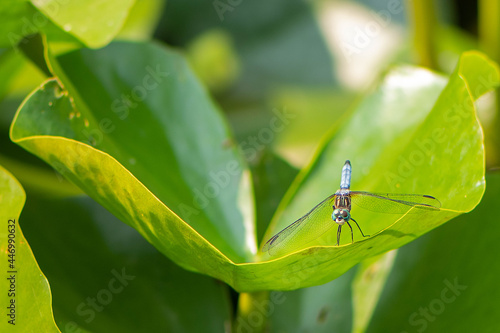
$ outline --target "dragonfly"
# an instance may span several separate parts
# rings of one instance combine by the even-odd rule
[[[354,243],[353,230],[350,221],[355,223],[363,237],[371,237],[364,234],[356,220],[351,215],[351,203],[373,212],[403,214],[408,212],[429,211],[440,211],[441,202],[433,196],[416,194],[378,193],[359,191],[351,191],[350,187],[352,168],[348,159],[342,169],[340,189],[325,199],[313,208],[306,214],[270,238],[263,246],[262,252],[267,252],[271,255],[285,248],[289,248],[299,244],[294,244],[294,238],[300,238],[303,244],[314,240],[326,232],[335,225],[338,225],[336,246],[339,246],[342,227],[347,224],[351,232],[351,242]]]

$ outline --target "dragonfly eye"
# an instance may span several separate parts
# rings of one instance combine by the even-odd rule
[[[332,218],[336,223],[341,224],[341,225],[345,223],[345,221],[348,221],[350,217],[349,211],[348,211],[344,209],[334,209],[333,213],[332,214]]]

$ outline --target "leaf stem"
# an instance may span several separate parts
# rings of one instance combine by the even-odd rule
[[[479,0],[479,38],[481,47],[494,61],[499,62],[500,58],[500,46],[499,42],[500,38],[500,0]]]
[[[437,68],[435,48],[434,45],[434,38],[436,25],[437,21],[434,6],[434,2],[431,0],[413,0],[408,3],[408,13],[409,19],[412,23],[412,27],[414,48],[418,58],[417,63],[420,65],[435,69]]]
[[[493,60],[500,64],[500,0],[479,0],[478,17],[479,42],[482,50]],[[496,129],[500,128],[500,91],[497,87],[495,91],[496,97],[496,114],[489,125],[485,129],[489,138],[489,142],[493,145],[491,151],[498,153],[500,146],[500,135],[496,134]],[[490,154],[490,156],[494,156],[496,161],[498,161],[498,157],[494,154]]]
[[[269,291],[260,291],[262,292],[242,293],[239,295],[237,315],[236,319],[234,323],[234,332],[248,332],[257,333],[264,332],[270,313],[269,314],[264,305],[269,302]]]

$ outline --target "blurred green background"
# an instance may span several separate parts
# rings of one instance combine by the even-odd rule
[[[2,319],[2,331],[27,331],[98,332],[323,332],[499,332],[500,326],[494,319],[500,314],[496,281],[500,271],[496,244],[500,182],[497,172],[500,160],[498,90],[484,95],[476,103],[485,141],[486,193],[475,211],[461,216],[396,251],[366,260],[340,277],[320,286],[263,295],[240,294],[218,279],[184,270],[165,257],[134,230],[120,221],[49,165],[11,141],[8,131],[23,100],[58,69],[47,67],[47,44],[53,56],[81,48],[98,49],[113,41],[132,41],[162,43],[176,48],[185,58],[226,119],[235,141],[227,144],[238,149],[251,170],[255,204],[256,237],[259,244],[277,208],[296,176],[308,165],[328,134],[336,131],[393,67],[403,64],[422,66],[444,76],[452,73],[463,51],[480,50],[496,63],[500,61],[500,1],[404,1],[390,0],[334,1],[192,0],[92,1],[86,4],[78,1],[9,1],[0,4],[2,38],[0,42],[0,165],[17,179],[26,192],[26,204],[20,216],[20,225],[40,270],[48,281],[34,279],[21,288],[45,291],[39,316],[18,317],[21,327],[13,328]],[[279,112],[287,112],[292,120],[268,138],[259,139]],[[130,280],[121,280],[123,290],[109,282],[125,271]],[[88,298],[109,299],[105,306],[91,307]],[[4,200],[15,185],[2,186]],[[244,317],[247,302],[253,312]],[[24,302],[29,303],[32,296],[28,292]],[[26,262],[32,256],[26,248]]]

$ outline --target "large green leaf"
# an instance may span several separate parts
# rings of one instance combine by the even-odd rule
[[[57,58],[65,72],[59,75],[74,98],[70,99],[55,81],[49,81],[29,98],[22,107],[27,113],[19,113],[12,130],[12,138],[31,151],[45,152],[42,157],[125,221],[133,217],[145,225],[129,223],[141,231],[158,248],[169,248],[179,264],[195,269],[201,261],[192,254],[202,255],[209,253],[226,261],[220,250],[234,262],[250,261],[256,252],[251,187],[249,173],[231,141],[231,137],[220,115],[179,54],[154,44],[140,43],[117,43],[99,51],[81,50]],[[123,206],[122,200],[128,197],[131,201]],[[209,261],[205,261],[206,268],[213,266]],[[169,221],[179,227],[173,227],[164,221]],[[40,137],[31,137],[36,133],[45,135]],[[104,166],[109,163],[110,170]]]
[[[63,41],[80,42],[90,47],[101,47],[107,44],[117,35],[127,19],[129,11],[134,4],[135,0],[117,1],[101,1],[97,0],[83,1],[37,0],[7,0],[0,5],[0,13],[4,19],[0,24],[0,45],[6,47],[14,47],[25,37],[41,32],[47,35],[50,41]]]
[[[0,301],[2,305],[2,319],[0,323],[0,331],[5,332],[34,332],[38,331],[49,332],[59,332],[52,314],[50,288],[46,279],[40,270],[28,244],[22,233],[19,222],[19,217],[25,201],[25,192],[13,176],[0,166],[0,224],[1,228],[0,235],[0,266],[3,276],[0,282],[0,287],[2,291],[0,295]]]
[[[21,107],[11,130],[12,139],[51,164],[122,220],[135,228],[160,251],[184,267],[221,279],[240,291],[272,289],[293,289],[325,283],[341,275],[358,262],[407,243],[463,212],[471,210],[479,202],[484,190],[482,133],[475,115],[473,100],[498,82],[497,67],[478,53],[465,54],[450,80],[420,68],[400,67],[393,69],[380,84],[359,106],[348,121],[332,134],[309,168],[303,172],[285,197],[267,234],[271,235],[303,214],[338,187],[340,167],[345,159],[350,158],[354,166],[353,188],[363,190],[415,192],[437,196],[443,204],[443,210],[422,215],[409,214],[403,217],[352,211],[371,238],[337,247],[331,233],[316,242],[302,246],[309,248],[262,262],[254,262],[255,246],[253,206],[248,172],[231,139],[222,118],[179,54],[158,45],[143,43],[116,43],[100,50],[80,50],[58,57],[51,65],[65,89],[51,80],[30,96]],[[207,205],[196,204],[211,183],[212,195]],[[405,169],[407,161],[416,161],[418,165]]]
[[[391,332],[395,331],[420,332],[498,332],[498,324],[500,291],[498,287],[498,277],[500,273],[500,264],[498,260],[498,236],[500,232],[498,200],[500,193],[500,177],[497,173],[486,176],[488,184],[483,200],[474,211],[469,214],[461,216],[454,221],[439,228],[434,232],[400,249],[394,266],[367,332]]]
[[[257,240],[261,241],[278,204],[293,180],[299,172],[277,156],[268,151],[264,151],[259,157],[257,162],[251,169],[254,183],[256,206],[256,216]]]
[[[174,264],[149,244],[133,229],[121,222],[94,201],[85,196],[61,200],[48,199],[31,195],[22,214],[23,228],[33,250],[37,255],[37,260],[51,284],[55,320],[59,326],[67,332],[75,332],[81,329],[90,332],[222,332],[230,319],[230,299],[227,285],[205,276],[188,272]]]
[[[119,0],[109,1],[90,0],[84,1],[35,0],[30,0],[42,13],[59,27],[79,40],[90,47],[100,47],[105,45],[110,42],[121,29],[126,19],[131,6],[134,4],[134,0],[117,1]]]

